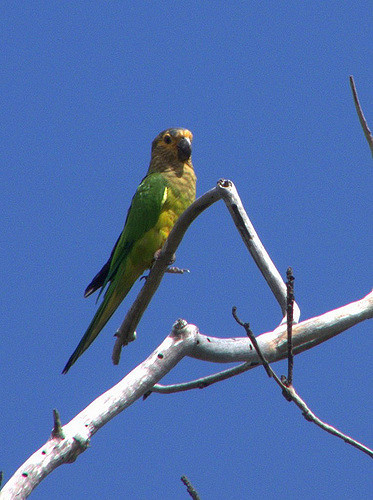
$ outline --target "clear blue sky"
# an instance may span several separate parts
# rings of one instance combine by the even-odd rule
[[[280,310],[239,237],[222,202],[215,205],[192,225],[177,254],[177,265],[191,269],[190,276],[166,276],[138,329],[138,340],[124,351],[119,368],[111,365],[113,334],[142,284],[138,283],[100,336],[65,377],[60,373],[96,310],[94,298],[84,300],[82,291],[107,258],[121,230],[132,195],[148,167],[151,141],[159,131],[170,126],[188,127],[194,134],[193,160],[198,177],[198,194],[212,188],[220,177],[232,179],[265,246],[283,275],[290,264],[296,276],[296,297],[305,320],[368,294],[372,284],[372,159],[356,115],[347,77],[353,73],[365,113],[373,128],[372,6],[370,1],[260,2],[2,2],[0,8],[2,77],[0,206],[1,212],[2,310],[0,465],[6,481],[20,464],[49,438],[53,408],[58,408],[64,424],[146,357],[168,334],[175,319],[182,317],[199,326],[203,333],[218,336],[243,336],[230,315],[232,304],[257,334],[273,329],[280,321]],[[306,422],[295,407],[286,402],[262,368],[258,369],[204,390],[168,396],[155,395],[123,412],[93,438],[90,449],[73,464],[59,467],[33,493],[35,499],[97,498],[182,499],[189,498],[179,478],[186,473],[204,499],[367,498],[372,489],[370,458]],[[295,387],[320,417],[372,447],[371,325],[362,324],[295,359]],[[223,367],[185,359],[167,378],[168,382],[186,381]],[[285,373],[286,364],[276,364],[277,372]]]

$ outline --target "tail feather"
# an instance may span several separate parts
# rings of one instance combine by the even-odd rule
[[[112,282],[106,292],[103,300],[91,322],[86,332],[68,361],[62,372],[65,375],[71,367],[76,361],[91,344],[102,330],[131,288],[134,282],[138,278],[136,276],[127,284],[123,284],[119,288],[115,280]]]

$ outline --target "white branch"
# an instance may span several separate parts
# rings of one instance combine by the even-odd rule
[[[373,317],[373,291],[362,299],[326,313],[318,317],[312,318],[293,326],[293,346],[294,354],[298,354],[327,340],[366,319]],[[248,338],[219,338],[208,336],[198,335],[198,343],[190,355],[195,358],[212,362],[233,362],[244,361],[256,364],[260,361]],[[268,362],[278,361],[287,357],[287,332],[286,325],[271,332],[261,334],[257,338],[260,349]]]
[[[203,335],[198,332],[197,337],[198,341],[189,356],[205,361],[222,363],[245,361],[241,365],[204,377],[187,382],[164,386],[158,383],[151,391],[166,394],[199,388],[203,388],[220,381],[242,373],[258,366],[261,362],[249,339],[245,337],[235,338],[219,338]],[[318,317],[312,318],[293,326],[292,333],[294,354],[298,354],[311,348],[335,336],[367,319],[373,318],[373,291],[362,299],[326,313]],[[271,332],[263,333],[256,338],[261,351],[268,362],[272,363],[287,358],[287,335],[286,326],[278,328]]]
[[[197,327],[179,319],[174,325],[171,333],[151,355],[112,388],[95,400],[66,425],[60,426],[58,412],[54,413],[54,428],[48,441],[21,466],[0,492],[0,499],[26,498],[41,480],[61,464],[73,462],[88,446],[91,438],[100,428],[142,396],[152,391],[173,392],[199,386],[205,386],[251,368],[261,363],[248,338],[222,338],[208,337],[199,333]],[[201,197],[184,212],[171,232],[143,287],[120,328],[113,353],[113,362],[118,363],[122,345],[128,342],[158,286],[166,269],[191,222],[204,210],[217,200],[223,198],[241,236],[285,314],[286,310],[286,286],[260,241],[244,209],[233,183],[227,180],[220,180],[216,187]],[[297,354],[314,346],[373,316],[373,292],[364,298],[318,317],[307,320],[293,327],[293,352]],[[231,362],[246,361],[243,365],[199,380],[173,386],[171,390],[156,385],[185,355],[202,360],[214,362]],[[261,351],[269,362],[274,362],[287,357],[287,324],[282,324],[273,331],[262,334],[257,338]],[[295,322],[299,319],[299,309],[295,304],[294,313]]]
[[[152,297],[156,291],[169,264],[172,260],[177,249],[186,231],[195,218],[207,208],[220,199],[223,199],[241,236],[244,242],[272,291],[281,308],[284,318],[280,324],[286,323],[286,286],[280,274],[262,244],[242,204],[241,200],[233,183],[229,180],[220,179],[215,187],[199,198],[180,216],[170,234],[135,301],[129,310],[122,324],[116,333],[117,339],[114,346],[112,357],[114,365],[119,363],[121,348],[134,339],[133,335],[138,324]],[[294,302],[294,321],[298,322],[300,315],[299,307]]]
[[[189,353],[196,341],[197,328],[192,325],[187,325],[186,321],[180,320],[175,324],[171,333],[155,351],[142,363],[133,370],[117,384],[95,400],[67,424],[60,429],[57,436],[52,435],[49,440],[24,463],[4,486],[0,493],[0,499],[26,498],[39,483],[60,464],[73,462],[88,446],[91,438],[100,428],[150,390],[152,386],[167,374],[185,355]]]
[[[60,464],[73,462],[88,447],[91,437],[104,425],[138,399],[150,391],[171,392],[190,389],[193,382],[175,385],[173,390],[162,390],[162,386],[152,387],[162,378],[186,355],[203,360],[217,362],[228,362],[247,361],[247,370],[261,364],[258,355],[247,338],[230,338],[226,339],[200,335],[197,327],[179,319],[174,325],[172,332],[150,356],[113,387],[95,400],[66,425],[60,427],[57,416],[55,419],[55,428],[50,439],[21,466],[0,492],[0,499],[26,498],[41,481]],[[373,317],[373,292],[362,299],[301,323],[293,327],[293,336],[294,354],[298,354],[321,343],[366,319]],[[286,357],[287,353],[286,343],[287,339],[286,326],[261,335],[257,338],[261,351],[269,362],[274,362]],[[199,387],[203,385],[201,378]]]
[[[366,120],[360,104],[353,76],[351,75],[349,78],[354,100],[355,106],[361,126],[371,151],[373,157],[373,137]]]

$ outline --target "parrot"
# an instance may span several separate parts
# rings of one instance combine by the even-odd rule
[[[106,263],[86,288],[84,297],[88,297],[100,288],[99,296],[107,288],[102,301],[84,335],[63,370],[64,375],[95,339],[114,313],[138,278],[147,270],[151,268],[157,253],[161,249],[177,219],[196,198],[196,177],[191,158],[193,134],[188,130],[183,128],[170,128],[159,133],[152,142],[150,163],[147,173],[136,190],[129,208],[123,229]]]

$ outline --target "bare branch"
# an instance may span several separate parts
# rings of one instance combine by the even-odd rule
[[[232,314],[237,323],[245,329],[247,335],[251,342],[254,347],[255,350],[258,355],[260,360],[264,367],[269,377],[272,377],[272,372],[269,367],[269,366],[261,352],[256,339],[250,327],[249,323],[242,322],[238,317],[237,314],[237,308],[233,306],[232,310]]]
[[[337,429],[322,421],[310,410],[306,404],[300,397],[296,392],[293,386],[287,387],[285,385],[283,390],[287,393],[289,399],[295,403],[302,411],[303,416],[306,420],[314,423],[322,429],[329,433],[338,437],[347,443],[362,451],[372,458],[373,458],[373,450],[369,448],[363,444],[355,440],[349,436],[341,432]]]
[[[159,384],[155,384],[151,391],[162,394],[169,394],[177,392],[181,392],[194,389],[203,389],[215,383],[232,378],[232,377],[245,372],[252,368],[259,365],[258,361],[253,363],[243,363],[232,368],[227,369],[211,375],[187,382],[176,384],[165,385]]]
[[[95,400],[66,425],[60,427],[58,415],[55,413],[54,431],[49,440],[22,465],[4,487],[0,495],[4,498],[26,498],[41,480],[61,464],[73,462],[89,445],[91,437],[105,424],[145,394],[157,389],[153,386],[185,356],[190,356],[200,359],[219,362],[249,361],[243,365],[234,368],[237,372],[252,368],[260,363],[259,357],[247,338],[235,339],[219,339],[200,335],[196,326],[188,324],[183,320],[178,320],[174,325],[171,333],[151,355],[117,384]],[[322,342],[366,319],[373,317],[373,291],[363,299],[294,326],[294,354],[297,354]],[[267,362],[273,362],[287,357],[287,333],[285,325],[282,333],[278,327],[275,331],[261,335],[256,339],[260,349]],[[213,383],[212,378],[227,378],[229,370],[224,374],[215,374],[208,383]]]
[[[197,491],[195,489],[189,480],[184,474],[182,477],[181,475],[181,480],[186,487],[187,487],[187,491],[193,500],[200,500],[200,498]]]
[[[287,332],[288,354],[288,372],[287,381],[288,385],[292,385],[293,375],[293,353],[292,336],[293,318],[294,296],[294,286],[293,288],[294,277],[292,273],[292,269],[290,266],[287,271],[287,284],[286,282],[287,290]]]
[[[192,348],[196,341],[197,327],[188,324],[183,320],[179,320],[174,325],[172,332],[154,352],[142,363],[133,370],[117,384],[95,400],[67,424],[60,428],[58,438],[52,434],[49,440],[24,463],[4,486],[0,494],[1,498],[26,498],[39,483],[51,472],[61,464],[74,462],[78,456],[87,449],[91,438],[100,428],[142,396],[180,361]]]
[[[258,356],[260,359],[268,375],[273,378],[282,390],[282,393],[287,401],[291,402],[292,400],[302,411],[302,413],[306,420],[314,423],[327,432],[342,439],[347,443],[362,451],[372,458],[373,458],[373,451],[361,443],[355,440],[326,423],[320,420],[308,407],[296,392],[293,386],[284,376],[280,379],[271,367],[262,352],[256,340],[253,344]],[[255,338],[249,328],[247,323],[244,323],[237,319],[236,312],[234,311],[234,315],[237,322],[244,327],[251,340]]]
[[[352,74],[349,78],[350,84],[352,90],[355,106],[359,119],[362,128],[367,141],[371,151],[373,157],[373,138],[364,115],[359,101],[355,84]]]
[[[156,384],[150,391],[166,394],[194,389],[200,389],[242,373],[258,366],[262,363],[248,338],[219,338],[203,335],[198,332],[196,345],[188,355],[195,358],[213,362],[228,362],[247,361],[235,367],[211,375],[186,382],[169,385]],[[341,333],[347,329],[365,320],[373,317],[373,291],[365,297],[360,300],[314,318],[304,321],[293,327],[292,336],[294,349],[294,354],[298,354],[315,346]],[[278,328],[272,332],[268,332],[256,337],[260,350],[265,356],[267,360],[271,363],[284,359],[288,356],[287,341],[287,328],[285,324],[282,330]]]
[[[190,224],[207,208],[222,197],[244,242],[272,291],[281,308],[284,318],[281,324],[286,323],[286,285],[262,244],[243,206],[234,184],[229,180],[222,179],[218,181],[217,186],[199,198],[180,216],[158,256],[143,286],[116,334],[117,338],[113,350],[112,359],[114,364],[118,364],[122,347],[126,345],[133,339],[132,335],[151,299],[158,287],[169,263],[173,261],[176,250]],[[300,313],[298,305],[294,304],[294,318],[296,323],[299,319]]]
[[[362,321],[373,317],[373,292],[370,292],[366,297],[324,314],[304,321],[293,326],[293,350],[295,355],[305,351],[337,335]],[[188,355],[197,359],[213,362],[225,363],[230,362],[244,362],[259,363],[258,354],[249,348],[250,341],[246,338],[219,338],[197,334],[198,341]],[[287,328],[284,324],[281,329],[277,328],[273,331],[261,334],[256,338],[262,352],[270,363],[287,358]]]
[[[275,266],[260,240],[243,206],[237,190],[232,182],[229,190],[227,185],[222,192],[222,197],[245,244],[258,267],[274,295],[281,308],[284,318],[282,323],[286,322],[286,286],[279,272]],[[296,323],[299,320],[300,314],[299,308],[295,303],[295,313],[294,315]]]

